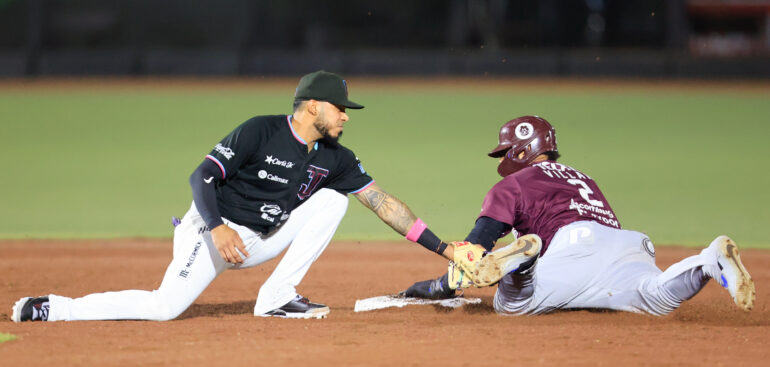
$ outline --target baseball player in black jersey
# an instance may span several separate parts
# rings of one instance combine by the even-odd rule
[[[293,115],[256,116],[240,125],[216,145],[190,177],[194,203],[174,231],[174,257],[159,288],[154,291],[132,290],[92,294],[76,299],[54,295],[21,298],[13,307],[12,321],[103,320],[122,319],[173,320],[190,306],[209,284],[225,270],[254,267],[275,257],[288,247],[286,254],[260,289],[253,315],[301,318],[323,318],[329,313],[329,308],[298,295],[295,288],[330,241],[346,211],[348,203],[347,194],[352,194],[395,230],[409,239],[450,259],[455,256],[454,246],[443,242],[403,203],[377,186],[353,153],[337,142],[349,118],[345,109],[360,109],[364,106],[348,100],[347,82],[336,74],[320,71],[303,76],[296,90]]]

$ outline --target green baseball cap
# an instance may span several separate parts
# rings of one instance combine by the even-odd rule
[[[348,90],[346,80],[336,74],[321,70],[303,76],[300,80],[295,92],[295,99],[305,100],[312,99],[323,101],[353,109],[362,109],[364,106],[348,100]]]

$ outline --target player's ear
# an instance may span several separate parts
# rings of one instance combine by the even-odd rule
[[[318,115],[319,109],[319,101],[312,99],[311,99],[307,101],[307,105],[306,107],[308,112],[312,115]]]

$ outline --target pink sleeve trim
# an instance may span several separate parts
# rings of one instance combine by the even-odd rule
[[[350,192],[350,194],[356,194],[366,189],[376,182],[373,180],[361,188],[357,190]]]
[[[214,157],[210,155],[206,155],[205,159],[206,158],[212,161],[219,166],[220,169],[222,173],[222,178],[225,179],[226,177],[226,172],[224,167],[219,160]]]
[[[410,241],[417,242],[422,233],[427,229],[427,225],[419,218],[418,218],[411,228],[407,234],[405,238]]]

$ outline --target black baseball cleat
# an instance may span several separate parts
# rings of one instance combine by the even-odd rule
[[[307,298],[297,295],[294,300],[291,301],[281,307],[258,316],[267,317],[298,318],[305,319],[314,318],[319,319],[324,318],[329,314],[330,310],[326,305],[310,302]]]
[[[47,321],[49,312],[49,299],[46,295],[42,297],[25,297],[16,302],[13,308],[11,319],[14,322],[39,321]]]
[[[428,280],[415,283],[407,289],[397,294],[402,297],[411,297],[435,300],[449,299],[457,297],[455,293],[455,289],[451,289],[448,284],[448,274],[445,274],[436,279]]]

